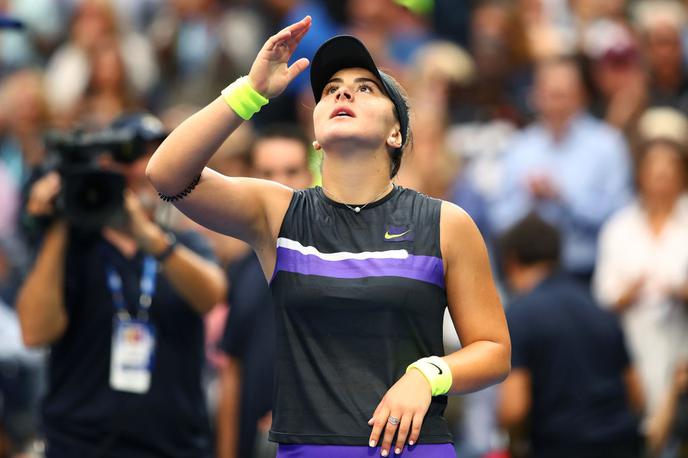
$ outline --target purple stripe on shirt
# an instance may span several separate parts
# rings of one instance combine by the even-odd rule
[[[322,259],[315,255],[307,255],[295,250],[284,247],[278,247],[275,274],[279,271],[346,279],[372,277],[390,276],[403,277],[431,283],[443,288],[445,287],[443,266],[442,259],[433,256],[411,255],[404,259],[381,259],[377,258],[363,259],[350,259],[331,261]]]
[[[377,447],[373,448],[365,446],[329,445],[294,444],[282,444],[278,446],[277,458],[360,458],[381,457],[381,448]],[[403,449],[401,454],[397,455],[391,451],[390,457],[444,458],[456,458],[456,453],[453,444],[449,443],[442,444],[421,444],[410,447],[406,446]]]

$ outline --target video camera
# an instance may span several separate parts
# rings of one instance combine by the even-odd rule
[[[164,139],[166,132],[161,122],[150,114],[134,114],[120,117],[107,128],[100,131],[90,132],[79,130],[68,132],[53,132],[47,135],[45,140],[48,150],[55,153],[57,170],[61,176],[62,190],[58,200],[58,208],[69,223],[85,230],[96,230],[105,225],[118,223],[124,219],[123,206],[123,193],[125,186],[125,178],[122,174],[104,167],[99,159],[106,154],[114,162],[129,165],[147,153],[147,143]]]

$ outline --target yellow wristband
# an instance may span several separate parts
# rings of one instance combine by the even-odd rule
[[[428,14],[432,12],[434,8],[434,0],[395,0],[396,3],[402,6],[407,8],[413,12],[421,15]]]
[[[452,385],[452,374],[449,365],[441,358],[437,356],[422,358],[411,364],[407,368],[406,372],[412,369],[416,369],[420,371],[428,381],[431,387],[432,396],[438,396],[448,393]]]
[[[248,75],[238,79],[224,89],[221,93],[226,103],[244,120],[248,120],[265,105],[270,101],[252,88],[248,80]]]

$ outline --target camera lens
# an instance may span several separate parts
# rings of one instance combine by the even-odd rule
[[[87,230],[97,229],[120,218],[123,210],[124,177],[120,174],[87,166],[71,167],[63,172],[64,178],[64,209],[67,220]]]

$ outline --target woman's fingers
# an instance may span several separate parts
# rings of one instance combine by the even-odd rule
[[[288,69],[288,77],[289,81],[291,81],[308,67],[310,61],[306,58],[301,58],[292,64]]]
[[[381,456],[390,456],[392,453],[392,442],[396,433],[397,436],[393,451],[396,454],[400,454],[403,450],[404,446],[407,441],[410,446],[416,444],[420,435],[421,428],[424,418],[424,413],[419,412],[414,414],[412,411],[392,410],[382,403],[377,407],[373,416],[368,422],[373,428],[369,441],[370,447],[381,446]]]
[[[408,440],[409,445],[413,445],[417,443],[420,433],[424,417],[425,414],[417,413],[413,415],[411,432],[409,438],[409,442]]]
[[[386,424],[384,428],[384,437],[381,444],[381,456],[389,456],[392,442],[393,439],[401,420],[402,414],[400,411],[391,411],[387,419]]]
[[[269,38],[266,42],[263,49],[270,52],[274,51],[277,46],[282,42],[286,40],[291,37],[291,33],[288,29],[284,29]]]
[[[279,45],[283,43],[289,47],[290,51],[293,51],[298,43],[308,30],[311,24],[311,20],[310,16],[306,16],[304,19],[281,30],[267,40],[264,49],[268,51],[272,51]]]
[[[383,406],[383,402],[379,403],[374,412],[371,418],[368,422],[368,426],[372,426],[375,419],[379,412],[382,408]]]
[[[298,45],[302,39],[307,33],[310,30],[311,22],[307,22],[309,23],[302,29],[296,32],[292,32],[289,42],[289,47],[291,52],[293,53]]]
[[[398,428],[397,439],[394,452],[396,454],[400,454],[404,447],[411,426],[413,415],[408,413],[404,414],[400,421],[400,423]]]
[[[373,426],[372,432],[370,436],[369,443],[370,447],[374,447],[378,444],[381,432],[385,429],[386,422],[389,415],[389,409],[383,406],[384,407],[379,407],[376,413],[373,418],[372,426]]]
[[[288,30],[295,36],[302,32],[304,30],[309,28],[313,19],[308,15],[301,20],[285,28],[285,30]]]
[[[253,88],[266,98],[273,98],[280,94],[291,81],[308,67],[309,62],[306,58],[299,59],[290,66],[287,65],[298,44],[309,29],[311,24],[311,17],[307,15],[304,19],[281,30],[267,40],[255,60],[249,73],[249,80]]]

